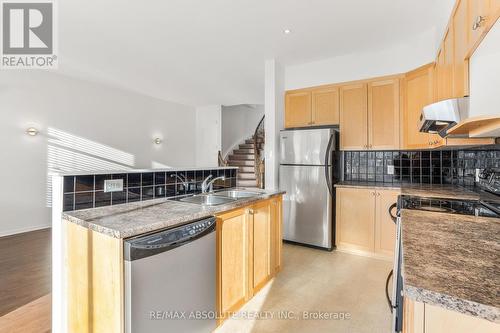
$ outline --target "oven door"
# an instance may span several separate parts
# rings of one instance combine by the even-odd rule
[[[402,291],[403,281],[401,271],[402,244],[401,239],[401,220],[398,207],[397,214],[393,216],[392,211],[398,206],[394,203],[389,209],[389,213],[391,217],[396,225],[396,236],[394,256],[394,264],[393,269],[388,275],[386,283],[386,295],[389,307],[392,313],[392,327],[391,332],[402,332],[402,326],[403,306]],[[389,296],[389,284],[392,276],[392,297]]]

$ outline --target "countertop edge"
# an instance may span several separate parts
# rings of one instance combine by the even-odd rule
[[[70,212],[62,212],[62,220],[74,223],[90,230],[118,239],[123,239],[136,236],[141,234],[145,234],[156,230],[173,228],[191,221],[210,217],[220,213],[229,211],[240,208],[259,201],[268,199],[285,194],[285,191],[275,191],[273,192],[260,194],[258,197],[246,198],[224,205],[210,207],[210,210],[204,210],[200,205],[200,211],[188,215],[182,218],[177,219],[177,221],[171,224],[164,222],[152,223],[146,226],[142,226],[140,232],[137,232],[132,229],[124,231],[121,231],[106,227],[71,215]],[[155,205],[171,201],[172,202],[176,201],[166,199],[166,200],[156,204]],[[193,205],[187,203],[184,205]]]
[[[421,302],[432,305],[438,306],[445,309],[455,311],[464,314],[484,319],[495,323],[500,324],[500,309],[495,307],[457,298],[444,294],[417,287],[404,284],[404,288],[403,289],[404,295],[415,301]]]

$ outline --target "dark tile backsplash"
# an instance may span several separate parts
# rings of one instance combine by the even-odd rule
[[[200,193],[203,180],[210,174],[214,177],[225,175],[226,181],[219,180],[214,183],[214,189],[220,189],[232,187],[236,187],[237,169],[205,169],[207,170],[164,172],[132,173],[68,176],[64,176],[63,187],[63,210],[68,211],[113,205],[146,200],[190,194]],[[119,192],[104,192],[104,181],[107,179],[123,179],[124,190]]]
[[[496,149],[486,150],[456,150],[424,151],[348,151],[344,152],[344,181],[369,181],[389,183],[397,183],[456,184],[468,186],[474,185],[475,169],[494,168],[500,168],[500,150]],[[394,174],[389,174],[388,169],[394,166]]]

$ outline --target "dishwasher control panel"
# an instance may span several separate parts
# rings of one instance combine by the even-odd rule
[[[182,226],[157,232],[143,236],[138,236],[125,241],[125,260],[134,260],[134,257],[142,257],[146,256],[146,252],[156,253],[166,251],[181,245],[184,243],[202,236],[215,230],[216,218],[209,218],[190,223]]]

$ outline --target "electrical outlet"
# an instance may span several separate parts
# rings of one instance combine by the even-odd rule
[[[123,191],[123,179],[117,179],[115,180],[105,180],[104,183],[104,192],[112,192]]]
[[[394,175],[394,165],[388,165],[387,167],[387,171],[388,175]]]

